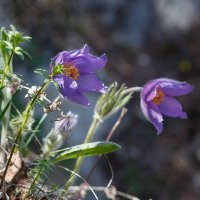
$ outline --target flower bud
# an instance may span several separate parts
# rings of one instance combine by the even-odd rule
[[[19,129],[21,126],[25,116],[25,113],[23,113],[14,118],[10,121],[10,126],[14,133],[16,133]],[[23,133],[28,133],[28,132],[32,131],[32,126],[35,121],[33,117],[33,113],[35,112],[31,111],[30,116],[27,123],[26,124],[23,130]]]
[[[77,115],[69,111],[65,116],[62,112],[61,114],[55,121],[54,126],[46,137],[43,141],[43,154],[45,155],[49,155],[54,151],[58,149],[62,146],[63,142],[63,139],[66,139],[69,135],[71,132],[72,128],[76,125],[77,121]]]
[[[116,82],[112,84],[111,84],[108,89],[108,92],[100,96],[95,107],[95,111],[94,116],[95,117],[101,121],[104,118],[116,112],[124,106],[130,99],[133,92],[132,91],[128,91],[126,86],[124,85],[122,85],[119,89],[117,84]]]

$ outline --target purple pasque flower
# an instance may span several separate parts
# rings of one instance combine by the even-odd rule
[[[84,95],[84,93],[91,92],[99,92],[103,93],[106,92],[106,88],[102,82],[96,78],[95,73],[104,67],[107,61],[107,58],[105,54],[99,57],[90,54],[88,45],[84,45],[84,46],[81,50],[64,51],[55,56],[52,60],[50,67],[50,73],[54,80],[59,86],[60,91],[63,96],[69,100],[73,102],[87,106],[90,104],[87,99]]]
[[[185,82],[181,82],[174,80],[166,78],[160,78],[158,79],[152,80],[146,83],[143,88],[141,92],[141,107],[142,111],[147,119],[153,124],[156,129],[158,134],[162,133],[163,125],[163,115],[165,115],[171,117],[178,117],[182,119],[186,119],[187,118],[187,114],[183,111],[182,110],[182,105],[173,97],[177,96],[181,96],[189,93],[193,90],[193,86],[190,85]]]

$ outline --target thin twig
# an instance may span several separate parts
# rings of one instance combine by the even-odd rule
[[[106,139],[106,141],[109,141],[111,139],[114,134],[114,133],[120,124],[124,116],[127,111],[127,109],[125,108],[123,108],[120,115],[118,119],[115,123],[108,135]],[[96,160],[86,179],[88,181],[92,175],[94,171],[97,166],[98,163],[102,156],[97,156]]]
[[[111,185],[113,181],[114,177],[114,174],[111,164],[106,155],[104,155],[105,158],[109,166],[111,173],[111,177],[107,185],[106,186],[104,191],[101,197],[101,200],[104,195],[107,188],[108,189]]]
[[[106,141],[110,141],[110,140],[112,137],[114,133],[120,124],[124,116],[128,110],[124,107],[124,109],[123,107],[120,115],[118,119],[111,130],[106,139]]]
[[[119,196],[125,198],[129,200],[141,200],[139,199],[138,198],[126,193],[119,191],[117,191],[117,196]],[[105,191],[107,187],[101,186],[93,186],[91,187],[93,191],[98,191],[96,192],[101,191],[99,192]],[[70,186],[68,190],[69,191],[78,191],[80,190],[80,186]],[[30,188],[26,185],[22,184],[12,184],[10,185],[18,186],[28,189]],[[85,187],[85,190],[89,191],[90,189],[89,187]],[[63,190],[61,189],[60,189],[61,191]]]
[[[117,195],[130,200],[139,200],[138,198],[133,196],[120,191],[117,191]],[[108,187],[97,186],[95,186],[91,188],[95,191],[106,191],[104,190]],[[69,189],[69,191],[78,191],[80,190],[80,186],[70,186]],[[85,190],[90,190],[89,188],[85,188]]]
[[[98,197],[97,196],[90,185],[85,179],[75,172],[69,169],[62,166],[58,166],[61,168],[71,173],[72,173],[73,177],[74,175],[78,177],[83,181],[84,181],[84,182],[88,187],[90,191],[91,191],[95,198],[96,199],[98,200]],[[61,191],[61,195],[62,197],[62,193]]]
[[[112,137],[114,134],[116,130],[120,124],[123,118],[127,111],[127,109],[126,108],[122,108],[121,113],[118,119],[115,123],[108,135],[106,139],[106,141],[109,141]],[[89,172],[88,177],[87,175],[86,180],[89,181],[89,180],[94,172],[94,171],[96,168],[98,164],[98,163],[102,157],[103,156],[97,156],[97,157],[93,166]],[[77,196],[79,196],[85,185],[84,183],[80,188],[79,195]]]

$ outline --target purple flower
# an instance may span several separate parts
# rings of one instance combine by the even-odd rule
[[[83,93],[92,92],[94,91],[103,93],[106,92],[106,88],[102,82],[97,79],[95,73],[104,67],[107,61],[107,58],[105,54],[99,57],[90,54],[88,45],[84,45],[84,46],[81,50],[64,51],[55,56],[52,60],[50,67],[50,73],[53,77],[53,79],[59,86],[60,91],[63,96],[69,100],[74,102],[80,104],[87,106],[90,104],[86,98]]]
[[[152,80],[145,84],[141,92],[141,107],[142,111],[147,119],[153,124],[156,129],[158,134],[162,133],[163,125],[163,115],[169,116],[172,117],[178,117],[182,119],[186,119],[187,117],[186,113],[182,111],[182,105],[174,98],[172,97],[177,96],[179,96],[184,95],[189,93],[193,90],[193,86],[190,85],[184,82],[180,82],[175,80],[164,78],[160,78],[158,79]]]

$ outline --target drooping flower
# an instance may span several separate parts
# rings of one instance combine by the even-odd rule
[[[55,122],[54,132],[58,132],[60,134],[65,138],[69,135],[72,130],[72,128],[76,125],[78,116],[79,115],[72,113],[70,110],[65,116],[62,112],[61,115]]]
[[[147,119],[153,124],[156,129],[158,134],[162,133],[163,125],[163,115],[171,117],[178,117],[182,119],[186,119],[187,118],[187,114],[182,110],[182,105],[173,97],[178,96],[180,96],[185,95],[189,93],[193,90],[193,86],[190,85],[185,82],[181,82],[174,80],[166,78],[160,78],[158,79],[152,80],[146,83],[143,88],[141,92],[141,107],[142,111]]]
[[[66,115],[62,113],[61,114],[55,121],[54,126],[49,133],[43,140],[43,146],[42,150],[44,155],[48,155],[53,153],[52,152],[58,149],[62,146],[64,139],[68,139],[68,137],[72,130],[76,124],[78,115],[73,113],[70,110]]]
[[[90,54],[88,45],[85,45],[81,50],[64,51],[55,56],[52,60],[50,67],[50,74],[52,75],[53,79],[59,86],[60,91],[63,96],[69,100],[74,102],[80,104],[87,106],[90,104],[87,99],[84,95],[84,93],[91,92],[99,92],[103,93],[106,92],[106,88],[102,82],[96,78],[95,73],[104,67],[107,61],[107,58],[105,54],[99,57]]]

